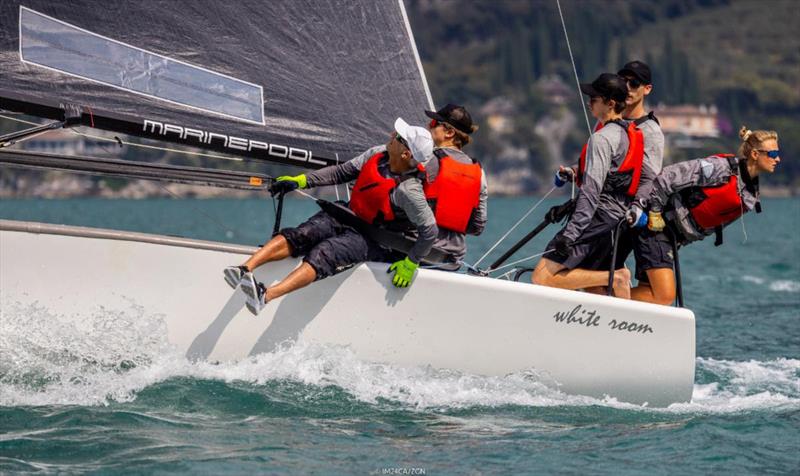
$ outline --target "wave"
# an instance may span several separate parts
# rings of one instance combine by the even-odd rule
[[[770,291],[795,293],[800,292],[800,282],[789,280],[776,280],[768,281],[767,279],[760,277],[748,275],[743,275],[740,279],[745,282],[760,285],[765,285]]]
[[[106,405],[134,400],[142,390],[174,378],[187,378],[262,386],[277,381],[292,381],[316,387],[338,387],[363,403],[380,405],[385,402],[412,410],[448,411],[478,407],[522,406],[526,407],[601,406],[624,410],[676,413],[731,413],[762,410],[775,411],[800,408],[800,360],[783,358],[765,361],[734,361],[697,358],[697,380],[692,401],[658,409],[629,404],[610,398],[602,399],[564,394],[552,383],[531,371],[499,377],[487,377],[425,367],[404,367],[361,361],[347,347],[299,344],[233,363],[189,362],[166,342],[162,319],[132,304],[128,310],[96,309],[88,319],[62,319],[35,305],[5,307],[0,315],[0,406],[79,405]]]

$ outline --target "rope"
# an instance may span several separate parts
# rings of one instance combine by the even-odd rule
[[[505,279],[510,281],[510,280],[509,276],[516,271],[513,269],[497,277],[496,279]]]
[[[552,192],[556,190],[556,187],[552,187],[543,197],[516,222],[495,244],[476,262],[474,266],[478,266],[500,243],[506,239],[511,232],[515,229],[537,208]]]
[[[745,244],[747,242],[748,238],[744,220],[745,216],[744,204],[743,200],[740,200],[740,206],[741,212],[740,219],[742,226],[743,236],[743,240],[742,244]]]
[[[586,108],[582,99],[582,94],[580,90],[580,82],[578,77],[577,70],[572,51],[560,3],[560,0],[556,0],[557,5],[562,26],[566,40],[569,54],[578,89],[579,97],[582,109],[584,114],[587,128],[591,137],[592,131]]]
[[[336,198],[337,201],[341,200],[340,199],[338,185],[339,184],[335,184],[334,186]],[[339,164],[339,157],[338,153],[339,152],[335,153],[337,167]]]
[[[550,249],[543,252],[535,254],[530,256],[499,267],[490,272],[495,272],[507,268],[512,267],[523,262],[542,256],[553,251],[553,249]]]

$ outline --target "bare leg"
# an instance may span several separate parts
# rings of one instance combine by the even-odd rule
[[[604,271],[596,271],[577,268],[569,270],[562,265],[546,258],[542,258],[537,265],[532,276],[533,283],[551,287],[566,289],[579,289],[606,286],[608,281],[608,273]],[[616,297],[630,299],[630,271],[624,267],[614,272],[614,292]]]
[[[675,276],[672,268],[654,268],[646,270],[649,283],[639,283],[636,288],[631,289],[631,298],[635,300],[665,305],[669,305],[673,303],[676,297]]]
[[[313,282],[316,278],[316,272],[313,267],[304,261],[300,266],[291,272],[288,276],[278,283],[268,288],[266,292],[267,301],[274,299],[306,286]]]
[[[285,237],[279,234],[274,237],[266,244],[250,257],[243,265],[251,272],[266,262],[275,261],[287,258],[291,255],[291,247]]]

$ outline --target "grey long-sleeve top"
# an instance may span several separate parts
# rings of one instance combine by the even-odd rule
[[[652,120],[648,120],[639,125],[639,129],[642,131],[644,142],[644,154],[643,165],[639,184],[636,195],[637,200],[647,198],[653,186],[653,181],[661,171],[663,166],[663,156],[665,139],[659,124]]]
[[[617,123],[609,123],[591,136],[587,144],[586,163],[586,168],[577,199],[575,211],[564,229],[563,235],[570,240],[574,241],[578,239],[591,221],[598,208],[602,208],[612,219],[622,219],[630,201],[623,192],[603,193],[603,188],[608,173],[617,169],[625,157],[629,144],[626,130]]]
[[[409,253],[409,258],[417,264],[430,252],[439,232],[434,216],[425,198],[422,183],[419,177],[415,176],[401,182],[390,194],[390,200],[398,220],[408,219],[417,229],[417,240]],[[358,176],[363,165],[374,155],[386,150],[385,145],[379,145],[371,148],[349,161],[339,165],[326,167],[316,171],[306,174],[307,186],[312,187],[345,183],[355,180]],[[402,177],[389,171],[388,161],[383,161],[378,165],[379,172],[386,177]],[[415,169],[404,174],[409,175],[419,174]]]
[[[651,209],[664,210],[669,203],[670,207],[666,216],[678,229],[688,241],[695,241],[713,233],[713,229],[700,229],[693,220],[687,219],[689,212],[681,199],[679,192],[692,187],[709,187],[718,186],[728,183],[733,172],[729,160],[722,157],[708,157],[681,162],[665,167],[653,183],[653,187],[648,200]],[[743,212],[754,210],[758,201],[758,177],[751,178],[740,160],[737,172],[741,179],[737,181],[738,193],[742,200]]]

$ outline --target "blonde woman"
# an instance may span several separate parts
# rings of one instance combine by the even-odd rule
[[[640,252],[636,254],[637,266],[648,272],[649,283],[641,283],[631,290],[631,299],[668,305],[675,300],[675,281],[671,240],[664,233],[665,226],[681,246],[716,233],[716,245],[722,244],[722,229],[745,213],[754,210],[760,214],[759,189],[759,174],[773,173],[780,160],[777,132],[761,130],[752,131],[743,126],[739,134],[742,142],[736,155],[724,154],[682,162],[665,167],[657,177],[648,198],[633,205],[627,214],[628,222],[634,226],[647,226],[647,230],[638,235]],[[645,215],[644,210],[649,208],[649,213]]]

